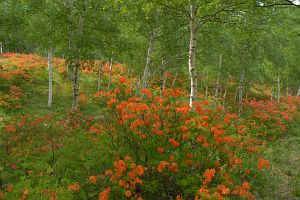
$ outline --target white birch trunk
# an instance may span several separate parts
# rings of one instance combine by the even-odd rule
[[[100,92],[101,88],[101,78],[102,72],[101,74],[102,70],[102,63],[100,63],[98,67],[98,84],[97,91]]]
[[[137,97],[139,94],[139,90],[141,81],[141,77],[139,76],[136,81],[135,90],[135,96]]]
[[[163,91],[165,90],[166,78],[165,67],[165,63],[163,59],[162,61],[162,66],[160,76],[160,95],[162,99],[163,97]]]
[[[131,65],[129,65],[128,68],[127,74],[127,78],[130,79],[131,77]]]
[[[156,30],[154,29],[153,28],[152,32],[148,45],[147,55],[146,60],[146,64],[144,70],[142,82],[142,86],[143,88],[147,88],[148,86],[148,78],[150,70],[150,66],[152,58],[153,47],[156,36]]]
[[[177,80],[178,72],[176,71],[174,78],[172,82],[172,88],[176,87],[175,86],[176,80]]]
[[[194,102],[196,102],[197,88],[197,78],[195,62],[196,49],[197,37],[197,19],[196,14],[197,10],[195,6],[196,5],[191,4],[190,7],[190,36],[189,55],[189,71],[191,84],[190,97],[190,107],[193,108],[194,106]]]
[[[209,83],[207,79],[206,85],[205,94],[205,100],[208,100],[209,90]],[[206,77],[208,78],[208,76]]]
[[[79,88],[79,73],[80,65],[80,61],[77,59],[75,63],[75,67],[73,83],[73,103],[72,105],[73,109],[77,109],[78,108],[78,104]]]
[[[239,110],[238,115],[241,116],[242,108],[243,92],[243,87],[244,75],[244,71],[243,69],[240,77],[239,92]]]
[[[271,93],[270,98],[272,102],[273,99],[273,91],[274,89],[272,85],[271,89]]]
[[[70,28],[69,33],[68,48],[69,52],[73,52],[75,47],[74,44],[74,25],[73,8],[73,0],[69,0],[68,2],[69,16]],[[75,81],[74,80],[74,66],[73,59],[71,60],[69,60],[67,64],[67,75],[69,76],[68,81],[70,77],[71,82]]]
[[[238,97],[239,85],[236,86],[235,95],[235,101],[237,102],[238,101]]]
[[[226,103],[227,89],[230,76],[229,74],[229,77],[227,79],[224,90],[223,98],[222,105],[222,109],[224,113],[226,111],[225,107]]]
[[[53,91],[53,70],[52,66],[53,60],[52,62],[53,58],[53,51],[51,46],[48,50],[48,65],[49,85],[48,98],[48,102],[47,107],[50,108],[52,107]]]
[[[0,53],[2,56],[3,52],[3,44],[4,43],[0,42]]]
[[[251,91],[251,80],[249,83],[249,88],[247,90],[246,95],[245,99],[246,97],[246,100],[248,100],[248,96],[250,91]]]
[[[219,91],[220,85],[220,80],[221,72],[222,62],[223,56],[221,53],[219,59],[219,64],[218,73],[216,85],[214,99],[214,107],[216,111],[217,103],[217,99]]]
[[[110,89],[112,78],[113,63],[113,59],[111,57],[110,61],[109,74],[109,79],[107,88],[108,92]]]
[[[77,46],[77,57],[75,63],[75,67],[73,85],[73,103],[72,105],[73,109],[77,110],[78,109],[78,105],[79,87],[79,75],[81,63],[80,62],[79,56],[81,53],[81,46]],[[83,36],[83,29],[84,17],[84,13],[81,13],[79,19],[79,32],[80,36]],[[73,69],[73,66],[72,67]]]
[[[300,85],[297,92],[297,96],[300,97]]]

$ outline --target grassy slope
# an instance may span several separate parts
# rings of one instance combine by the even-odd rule
[[[257,195],[257,199],[266,200],[271,200],[275,199],[282,200],[296,200],[300,199],[300,123],[294,124],[292,128],[288,130],[287,134],[285,138],[279,140],[271,145],[266,152],[266,158],[272,163],[271,168],[271,173],[269,177],[265,177],[265,184],[261,188],[257,188],[259,192]]]
[[[265,183],[259,187],[253,189],[257,190],[256,198],[262,200],[281,199],[285,199],[289,200],[300,199],[300,125],[296,123],[295,124],[292,129],[289,130],[286,137],[271,145],[266,153],[266,157],[272,164],[271,171],[271,175],[265,178]],[[66,82],[64,79],[56,74],[56,78],[54,80],[53,108],[50,110],[46,108],[48,91],[48,82],[46,79],[37,83],[33,83],[32,87],[26,89],[29,98],[26,101],[26,103],[20,112],[12,113],[12,115],[24,114],[37,115],[43,115],[54,112],[59,112],[72,107],[72,90],[71,83]],[[95,78],[85,74],[81,74],[80,83],[80,92],[84,93],[89,99],[92,97],[96,90],[96,82]],[[99,109],[94,105],[89,103],[81,107],[82,113],[94,115]],[[2,119],[9,120],[10,115],[0,113],[0,127]],[[262,91],[255,90],[253,93],[258,96],[262,96]],[[106,80],[103,81],[105,84]]]

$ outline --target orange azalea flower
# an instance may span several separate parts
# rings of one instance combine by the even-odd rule
[[[134,179],[137,175],[138,174],[134,171],[129,171],[128,173],[128,177],[132,179]]]
[[[208,189],[202,188],[197,191],[200,193],[209,194],[210,193]]]
[[[242,184],[242,188],[245,190],[250,190],[250,186],[249,182],[245,181],[247,182],[245,182]]]
[[[258,161],[259,162],[257,168],[259,170],[263,168],[264,167],[269,168],[270,166],[269,162],[268,161],[263,159],[264,158],[259,158]]]
[[[120,77],[119,79],[119,83],[122,84],[124,84],[126,82],[126,78],[124,77]]]
[[[108,107],[111,108],[113,104],[117,102],[118,101],[114,98],[110,99],[110,100],[107,104]]]
[[[99,200],[108,200],[109,198],[109,194],[111,191],[110,187],[107,188],[106,187],[104,191],[100,193],[99,198]]]
[[[180,127],[182,132],[185,132],[189,130],[190,129],[186,126],[182,126]]]
[[[157,168],[158,172],[161,172],[159,173],[163,172],[164,168],[168,165],[169,165],[169,162],[164,161],[160,161],[160,162]]]
[[[13,186],[11,185],[7,185],[5,189],[7,192],[12,192],[13,190]]]
[[[91,184],[95,184],[97,179],[96,180],[96,176],[91,176],[90,175],[89,180]]]
[[[144,168],[140,165],[139,164],[136,168],[136,170],[138,174],[139,176],[140,174],[140,176],[144,174]]]
[[[111,170],[106,170],[105,173],[107,175],[112,175],[113,173],[113,171]]]
[[[182,114],[186,114],[190,111],[190,107],[188,106],[183,106],[178,108],[177,108],[174,110],[178,113]]]
[[[252,152],[259,152],[259,148],[256,146],[249,146],[248,148],[247,146],[247,151]]]
[[[131,160],[131,157],[129,156],[125,156],[125,158],[123,159],[127,160]]]
[[[172,138],[169,140],[172,146],[176,147],[180,146],[180,143],[178,142],[173,138]]]
[[[128,183],[124,180],[119,180],[118,184],[122,187],[126,188],[130,188],[129,187]]]
[[[207,178],[202,182],[205,184],[210,183],[212,180],[214,176],[216,171],[214,170],[216,169],[206,169],[204,173],[205,178]]]
[[[193,158],[193,154],[191,153],[187,153],[186,156],[188,158]]]
[[[202,121],[203,121],[207,122],[209,118],[208,116],[203,116],[201,117]]]
[[[169,158],[170,161],[174,161],[175,157],[174,155],[171,155]]]
[[[69,185],[68,188],[68,190],[73,191],[79,191],[80,187],[81,186],[77,183],[73,185]]]
[[[183,139],[185,140],[189,138],[190,136],[190,134],[188,133],[184,133],[182,136]]]
[[[160,147],[157,148],[158,153],[164,153],[165,152],[164,148]]]
[[[115,94],[117,94],[121,93],[121,90],[119,88],[115,88],[114,91]]]
[[[131,190],[127,190],[125,193],[126,198],[127,197],[131,197],[132,195],[132,191]]]
[[[126,166],[127,166],[125,162],[123,160],[119,160],[119,161],[114,163],[114,166],[117,172],[117,174],[119,177],[123,175],[121,174],[126,170]]]
[[[179,172],[178,171],[178,164],[174,162],[172,162],[172,163],[168,165],[169,170],[170,170],[175,173]]]
[[[196,141],[197,143],[206,142],[206,137],[203,135],[199,135],[196,139]]]
[[[130,95],[132,91],[130,89],[126,89],[125,92],[127,95]]]
[[[143,88],[141,91],[141,93],[146,95],[149,97],[147,98],[152,98],[151,90],[147,88]]]
[[[227,188],[223,185],[219,185],[217,186],[217,190],[218,190],[222,193],[220,194],[226,195],[230,194],[230,189]]]

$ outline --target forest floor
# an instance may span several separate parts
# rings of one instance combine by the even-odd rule
[[[257,199],[266,200],[300,200],[300,124],[294,124],[294,126],[289,130],[284,138],[279,140],[275,143],[268,147],[268,149],[265,154],[266,158],[272,163],[270,170],[271,172],[269,177],[265,177],[265,185],[261,185],[260,188],[255,188],[260,192],[256,195]]]
[[[288,130],[283,138],[269,144],[264,157],[272,163],[270,169],[271,173],[266,175],[264,182],[252,188],[255,192],[256,199],[263,200],[300,200],[300,123],[299,125],[300,119],[296,119]],[[9,115],[6,113],[0,111],[0,130],[4,121],[10,119],[13,115],[17,116],[21,114],[26,115],[40,116],[52,113],[59,113],[69,108],[72,102],[72,96],[71,98],[72,89],[71,84],[67,82],[57,75],[57,79],[54,80],[54,95],[53,108],[50,110],[46,108],[47,100],[47,81],[43,82],[45,84],[36,84],[24,91],[30,98],[26,99],[24,107],[19,111]],[[99,107],[91,102],[94,92],[96,89],[96,78],[82,73],[81,80],[80,90],[87,98],[87,103],[81,108],[81,112],[90,115],[95,115],[95,113],[100,111]],[[256,94],[260,94],[259,90]]]

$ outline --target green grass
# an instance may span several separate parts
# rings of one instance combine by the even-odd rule
[[[287,133],[286,137],[279,140],[271,145],[266,152],[265,158],[270,161],[271,165],[270,172],[271,170],[270,176],[264,177],[264,181],[257,190],[257,199],[264,200],[296,200],[300,199],[300,124],[295,124]]]

